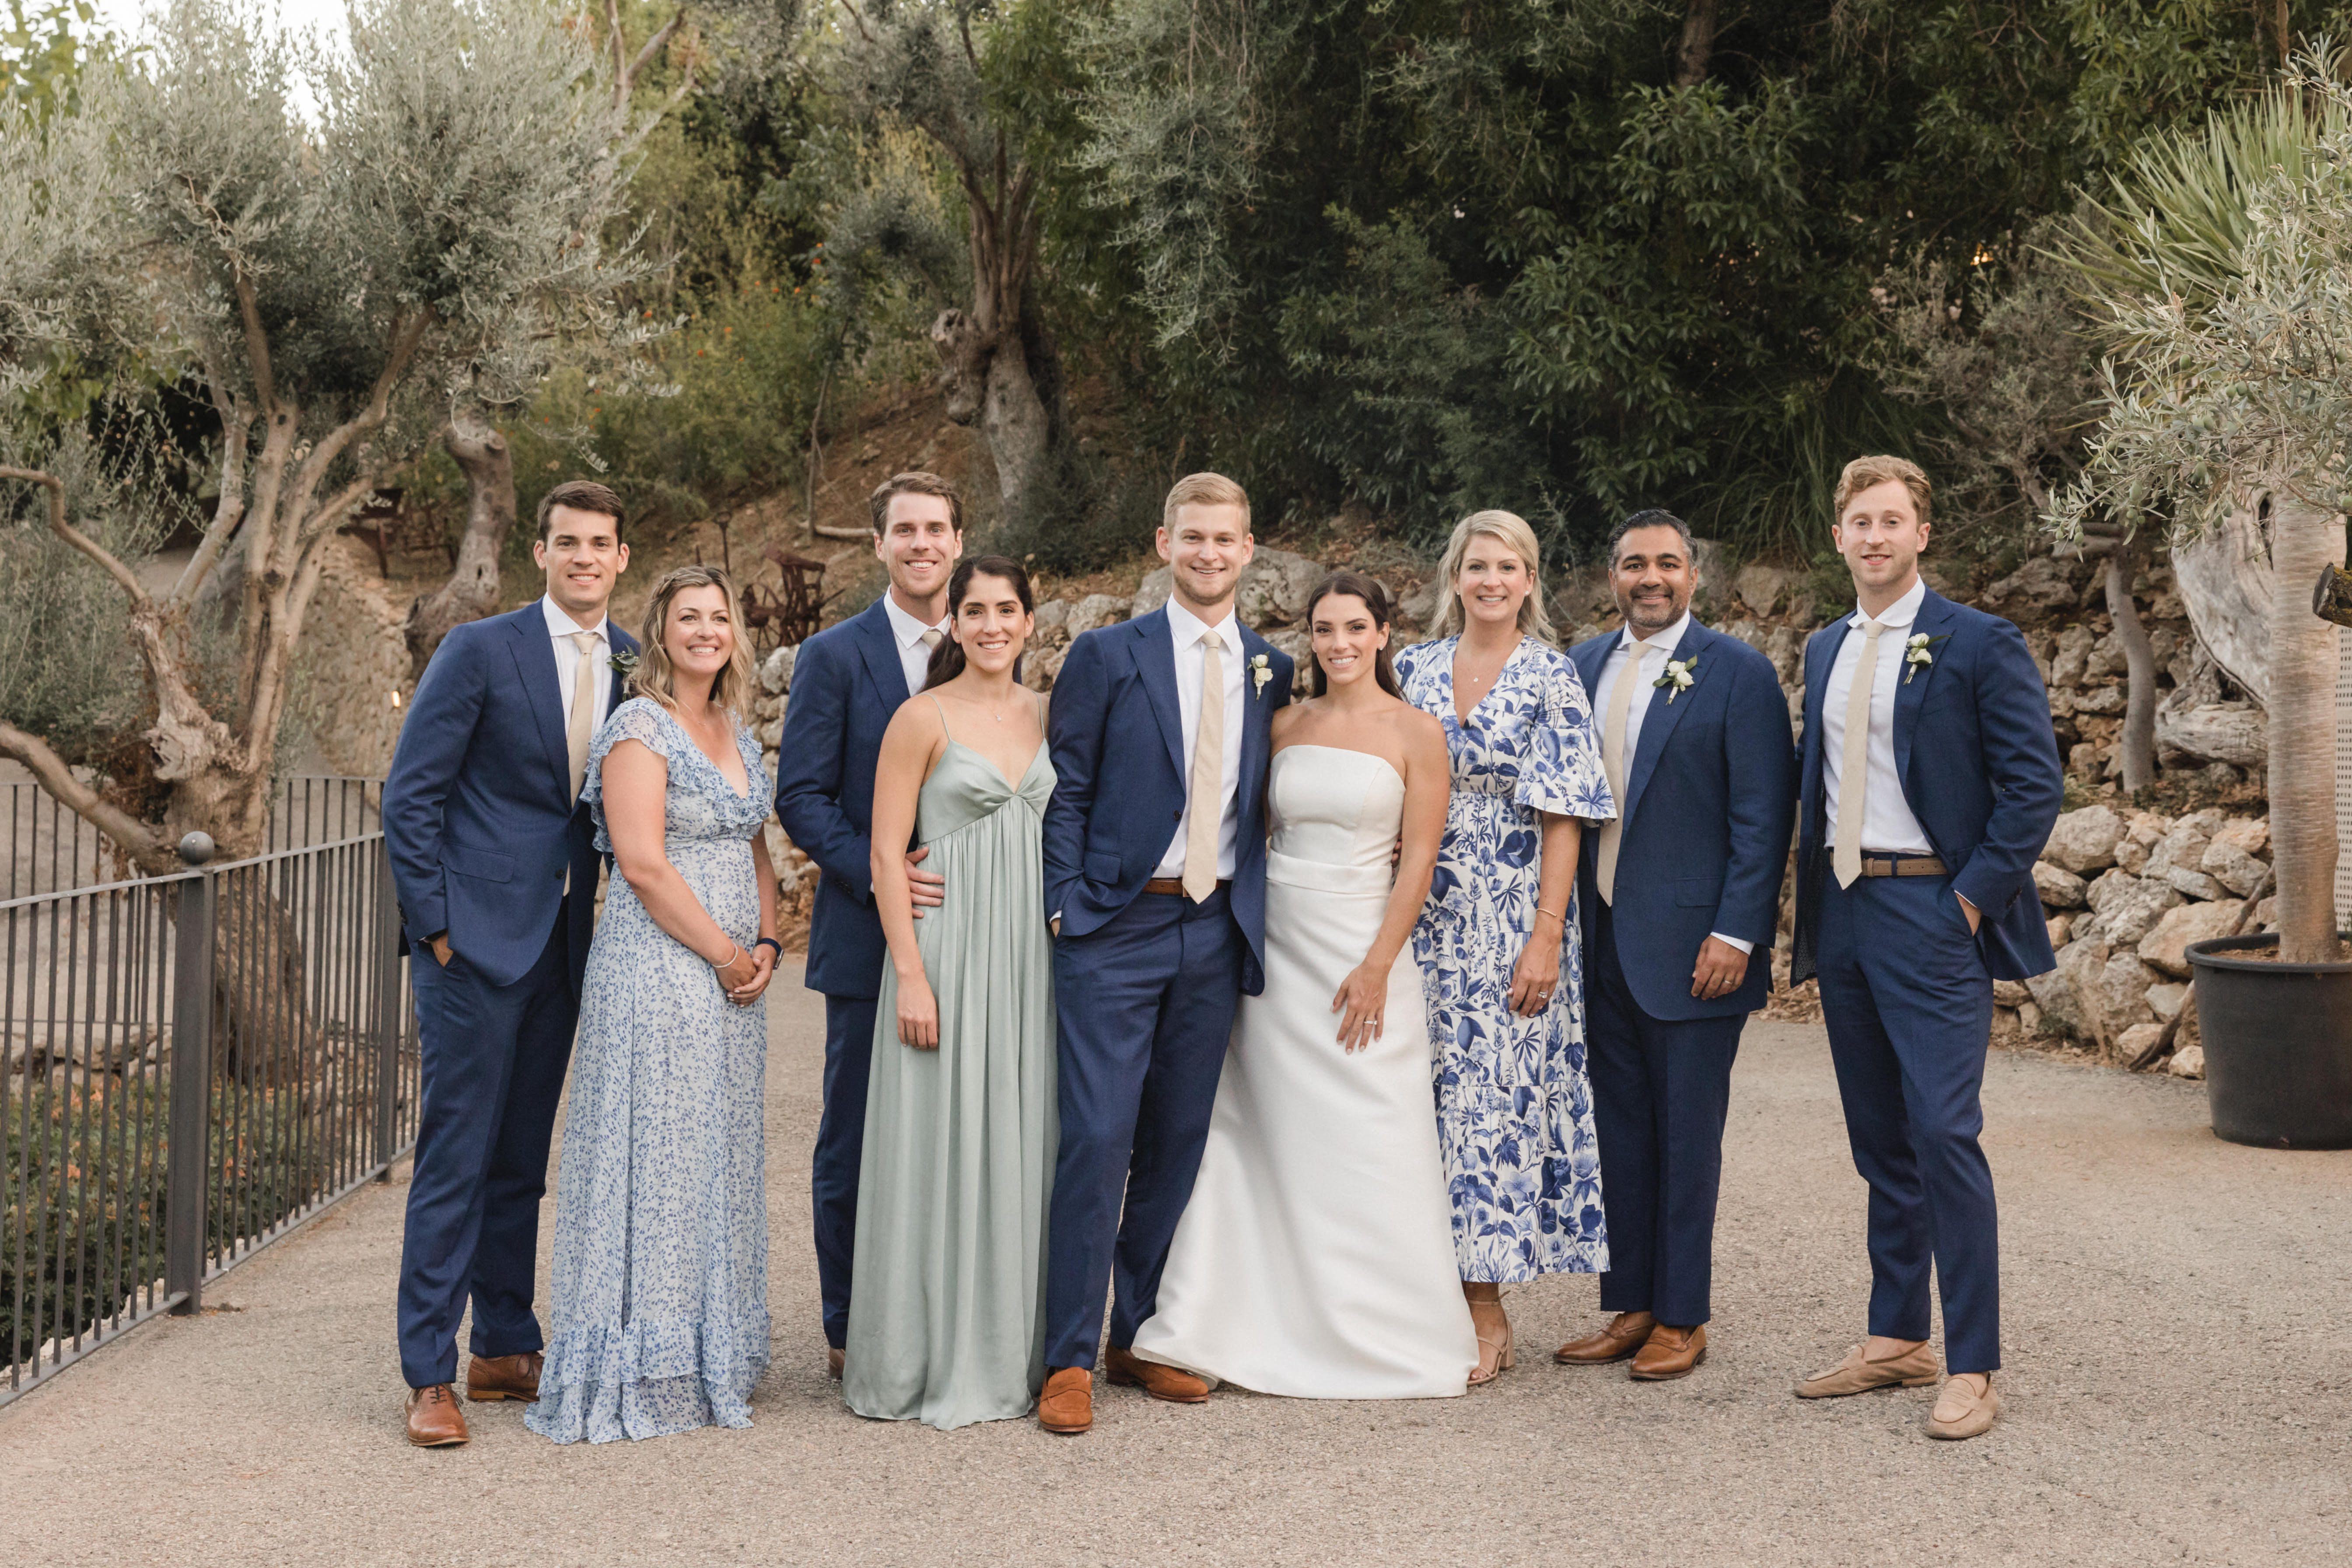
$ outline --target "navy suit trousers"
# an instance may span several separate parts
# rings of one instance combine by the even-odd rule
[[[877,998],[827,995],[825,999],[826,1029],[822,1110],[812,1169],[814,1233],[824,1335],[830,1347],[845,1347],[852,1285],[853,1251]]]
[[[1818,963],[1822,1002],[1856,1169],[1869,1185],[1868,1242],[1874,1277],[1867,1328],[1874,1334],[1916,1342],[1930,1337],[1930,1263],[1943,1306],[1947,1372],[1990,1373],[2000,1367],[1998,1220],[1991,1173],[1980,1144],[1980,1093],[1993,1006],[1990,978],[1948,877],[1861,878],[1845,889],[1823,877]]]
[[[510,985],[492,985],[457,952],[445,969],[425,944],[414,945],[409,960],[420,1040],[422,1099],[406,1215],[397,1304],[398,1339],[404,1379],[413,1389],[456,1381],[456,1334],[469,1298],[473,1308],[470,1350],[474,1355],[500,1356],[540,1351],[544,1341],[532,1308],[538,1227],[555,1116],[576,1028],[579,1003],[571,986],[568,895],[538,960]]]
[[[1611,1312],[1649,1311],[1672,1327],[1693,1327],[1709,1321],[1712,1249],[1731,1073],[1745,1015],[1683,1021],[1660,1021],[1643,1012],[1628,985],[1621,965],[1613,921],[1606,905],[1595,905],[1595,941],[1586,955],[1587,1049],[1612,1267],[1601,1276],[1601,1306]]]
[[[1050,1368],[1093,1366],[1101,1337],[1107,1288],[1113,1294],[1109,1343],[1124,1349],[1153,1310],[1161,1270],[1199,1166],[1239,996],[1245,942],[1222,888],[1200,905],[1180,896],[1142,893],[1094,933],[1055,942],[1060,1139],[1049,1216],[1045,1363]]]

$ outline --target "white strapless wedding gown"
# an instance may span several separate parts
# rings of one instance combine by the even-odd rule
[[[1352,1056],[1340,1047],[1333,997],[1372,945],[1389,899],[1405,785],[1385,760],[1350,750],[1297,744],[1277,753],[1271,767],[1264,994],[1243,998],[1225,1058],[1198,1177],[1171,1247],[1152,1317],[1137,1332],[1134,1353],[1263,1393],[1304,1397],[1365,1399],[1462,1395],[1479,1354],[1459,1280],[1432,1093],[1432,1052],[1420,974],[1409,942],[1391,971],[1383,1037]]]

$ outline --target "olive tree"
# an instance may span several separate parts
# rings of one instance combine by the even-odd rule
[[[597,49],[540,0],[354,0],[346,51],[324,53],[231,0],[173,0],[133,67],[85,79],[79,112],[38,124],[21,108],[0,104],[0,392],[33,405],[60,381],[104,369],[125,396],[162,382],[196,397],[216,421],[200,488],[209,499],[193,555],[165,581],[140,573],[78,507],[70,476],[22,444],[0,478],[39,488],[34,522],[120,596],[151,711],[144,736],[157,810],[136,811],[78,778],[51,736],[0,714],[0,749],[107,836],[125,859],[152,872],[168,868],[180,835],[203,828],[232,855],[259,848],[296,647],[331,535],[358,506],[430,447],[482,385],[527,383],[551,339],[627,344],[640,330],[613,301],[647,267],[630,245],[608,243],[633,155]],[[235,648],[225,680],[205,679],[192,648],[198,607],[216,597]]]

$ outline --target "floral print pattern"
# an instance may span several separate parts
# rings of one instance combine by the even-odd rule
[[[561,1443],[649,1437],[708,1426],[749,1426],[749,1397],[770,1359],[763,1128],[765,1004],[730,1004],[710,964],[656,926],[625,879],[611,877],[585,974],[559,1171],[549,1339],[539,1401],[524,1416],[530,1429]],[[636,740],[668,761],[664,850],[707,911],[740,946],[758,940],[759,900],[750,844],[769,816],[772,788],[751,734],[737,729],[749,789],[740,793],[664,708],[638,698],[617,707],[593,741],[583,794],[594,810],[599,850],[612,850],[601,797],[601,763],[619,741]]]
[[[1554,1272],[1600,1272],[1609,1268],[1598,1152],[1587,1072],[1579,920],[1572,900],[1567,913],[1559,984],[1546,1011],[1533,1018],[1517,1016],[1507,1005],[1511,973],[1537,922],[1542,811],[1596,820],[1617,815],[1600,759],[1599,738],[1581,680],[1566,656],[1531,637],[1522,640],[1466,724],[1455,715],[1453,668],[1458,637],[1407,647],[1395,662],[1407,701],[1442,719],[1451,757],[1453,789],[1433,890],[1413,935],[1430,1011],[1436,1111],[1450,1188],[1456,1253],[1465,1281],[1519,1282]]]

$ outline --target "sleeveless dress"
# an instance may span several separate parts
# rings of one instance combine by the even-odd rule
[[[529,1428],[561,1443],[651,1437],[708,1426],[749,1426],[749,1397],[770,1359],[763,1131],[765,1004],[733,1005],[709,963],[659,928],[624,879],[613,875],[587,961],[559,1169],[550,1325],[539,1400],[524,1415]],[[634,739],[667,760],[664,852],[704,908],[732,940],[748,950],[759,936],[759,898],[750,844],[769,816],[772,786],[749,731],[736,732],[749,788],[740,794],[667,710],[641,697],[617,707],[594,739],[582,794],[594,812],[597,849],[611,853],[601,788],[602,763],[616,743]]]
[[[914,1050],[898,1039],[896,969],[885,964],[877,1004],[855,1238],[843,1397],[861,1416],[921,1420],[941,1429],[1025,1415],[1044,1382],[1045,1231],[1056,1149],[1056,1047],[1050,939],[1043,912],[1041,819],[1056,779],[1042,742],[1018,782],[1010,784],[984,756],[951,739],[918,796],[918,837],[931,852],[924,866],[944,877],[943,902],[915,923],[919,950],[938,1005],[940,1040],[937,1050]]]
[[[1171,1247],[1152,1317],[1137,1332],[1134,1353],[1265,1393],[1306,1397],[1366,1399],[1461,1395],[1479,1359],[1475,1331],[1458,1280],[1444,1165],[1430,1106],[1432,1054],[1420,971],[1409,950],[1391,967],[1381,1037],[1353,1055],[1339,1046],[1332,997],[1370,951],[1386,912],[1406,786],[1386,760],[1352,750],[1294,744],[1276,754],[1270,772],[1264,994],[1243,998],[1221,1077],[1201,1169]]]

